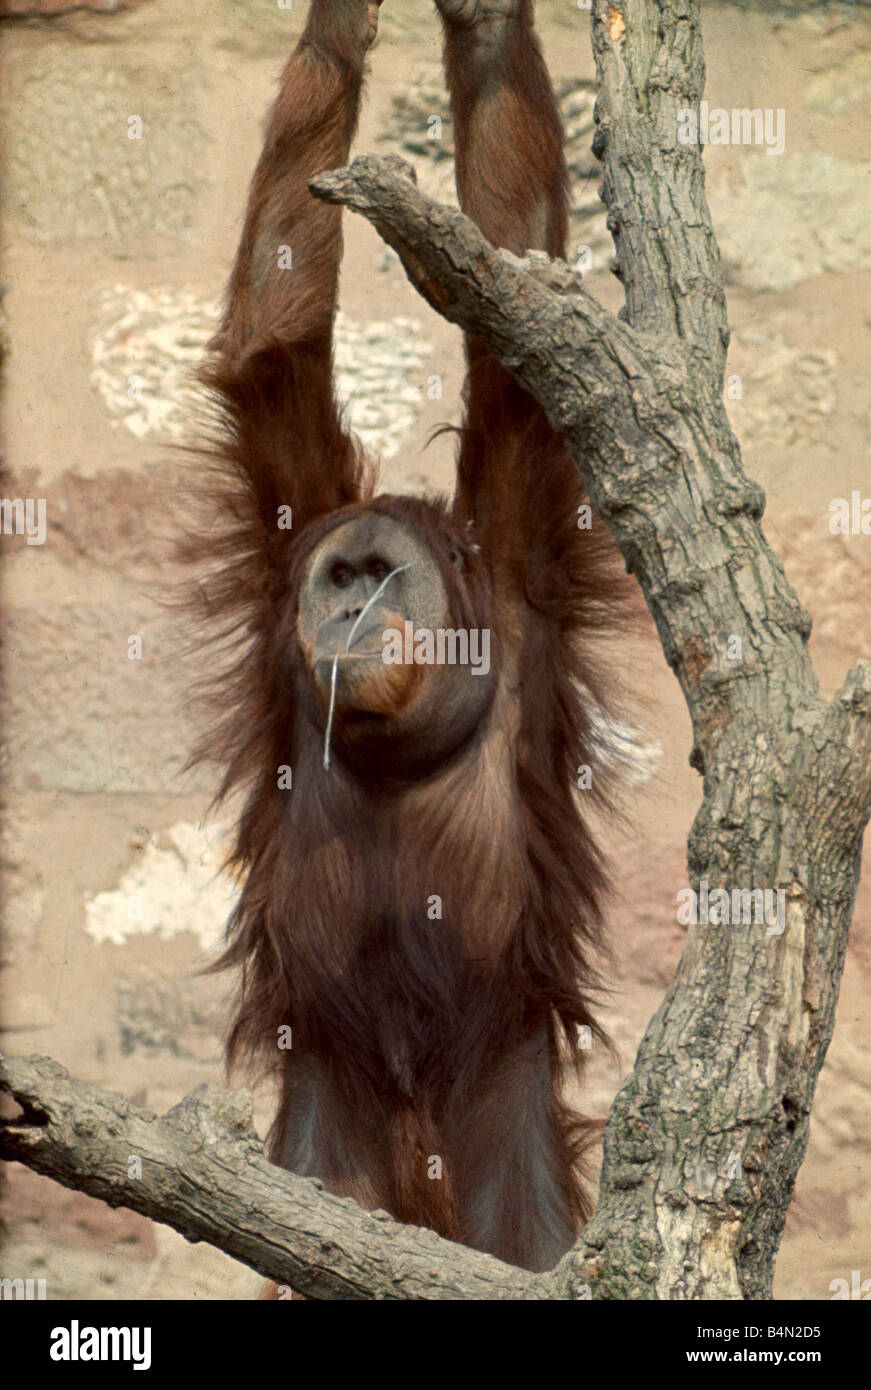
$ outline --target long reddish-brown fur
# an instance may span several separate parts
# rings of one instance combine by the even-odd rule
[[[587,1211],[577,1170],[588,1131],[560,1099],[566,1058],[578,1059],[577,1026],[599,1031],[592,1012],[606,875],[576,779],[579,764],[594,767],[594,787],[605,785],[592,725],[606,695],[593,650],[596,634],[614,627],[619,585],[611,546],[601,529],[578,529],[578,508],[585,499],[575,465],[538,406],[476,340],[468,342],[469,372],[454,505],[373,494],[366,466],[333,401],[331,338],[341,246],[340,211],[310,197],[307,178],[346,162],[359,107],[364,59],[355,0],[314,0],[304,36],[284,71],[251,191],[245,227],[207,379],[222,409],[210,466],[214,521],[200,547],[199,611],[235,654],[212,685],[217,724],[201,752],[224,767],[223,789],[247,792],[234,855],[244,881],[223,964],[241,968],[243,980],[228,1052],[257,1054],[281,1072],[281,1102],[270,1139],[272,1159],[356,1199],[531,1268],[549,1268],[571,1244]],[[406,522],[434,554],[444,574],[454,624],[492,629],[499,674],[494,704],[471,740],[446,764],[428,764],[426,741],[397,767],[374,758],[368,777],[322,768],[323,735],[312,712],[296,624],[297,598],[306,557],[336,519],[368,505]],[[565,254],[568,188],[559,115],[526,5],[495,55],[470,32],[446,24],[446,69],[452,98],[460,201],[496,245]],[[292,765],[293,790],[279,790],[278,768]],[[292,247],[293,270],[277,269],[282,245]],[[277,1049],[278,1030],[292,1027],[292,1050]],[[430,922],[426,903],[437,893],[443,919]],[[292,506],[292,530],[277,526],[281,506]],[[461,575],[448,561],[452,549],[465,558]]]

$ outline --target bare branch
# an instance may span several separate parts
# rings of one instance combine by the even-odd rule
[[[308,183],[312,194],[326,201],[341,204],[369,219],[387,243],[397,251],[413,285],[438,313],[466,330],[480,334],[504,365],[534,390],[533,382],[550,384],[547,393],[551,407],[564,365],[566,389],[571,391],[573,416],[588,407],[628,401],[633,380],[652,369],[663,356],[609,313],[583,288],[580,278],[564,262],[554,262],[542,253],[531,253],[526,261],[491,246],[475,223],[456,208],[432,201],[417,190],[413,167],[397,156],[360,156],[348,168],[322,173]],[[562,359],[554,357],[554,343],[562,338],[568,351]],[[677,360],[668,383],[675,388],[680,378]]]

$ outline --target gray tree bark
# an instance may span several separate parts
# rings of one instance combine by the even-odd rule
[[[232,1177],[239,1210],[226,1206],[218,1229],[208,1126],[151,1214],[184,1230],[173,1203],[180,1195],[198,1234],[314,1297],[578,1298],[646,1299],[769,1298],[777,1248],[806,1142],[813,1093],[831,1035],[871,798],[871,662],[858,662],[831,704],[821,699],[806,645],[811,626],[760,528],[765,496],[745,474],[722,400],[728,329],[721,269],[705,197],[701,149],[679,144],[677,112],[702,98],[704,72],[699,0],[594,0],[593,43],[600,84],[595,142],[626,305],[616,319],[585,291],[571,268],[536,254],[521,261],[490,246],[469,219],[420,195],[403,161],[366,157],[312,182],[314,193],[366,216],[398,254],[418,291],[445,317],[478,335],[538,400],[572,448],[590,495],[638,579],[694,721],[693,763],[703,775],[704,797],[689,843],[690,883],[717,889],[781,893],[786,912],[782,933],[759,925],[690,926],[681,964],[608,1117],[598,1208],[576,1249],[548,1276],[527,1275],[426,1233],[405,1231],[330,1197],[301,1178],[261,1171],[262,1156],[249,1156],[251,1192]],[[83,1137],[71,1129],[50,1154],[32,1127],[19,1124],[0,1134],[0,1150],[93,1192],[99,1158],[93,1133],[87,1174],[74,1155]],[[107,1181],[102,1196],[143,1210],[140,1193]],[[271,1247],[264,1258],[256,1216],[269,1203]],[[46,1077],[34,1072],[31,1105],[44,1108]]]

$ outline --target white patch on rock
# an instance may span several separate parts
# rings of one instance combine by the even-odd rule
[[[432,345],[421,337],[421,324],[415,319],[400,317],[389,320],[358,323],[339,313],[336,324],[335,358],[338,399],[345,407],[351,425],[368,451],[382,459],[390,459],[398,453],[404,437],[413,425],[423,402],[423,372],[426,359],[432,351]]]
[[[92,344],[91,381],[117,427],[122,425],[138,438],[153,437],[176,441],[194,437],[204,398],[193,377],[219,321],[219,303],[201,299],[192,291],[161,288],[145,290],[116,285],[100,296],[97,327]],[[423,403],[424,366],[433,346],[421,337],[421,323],[405,317],[360,324],[340,313],[336,318],[335,353],[338,398],[345,408],[349,423],[369,453],[386,460],[396,456]]]
[[[116,426],[122,425],[138,438],[153,436],[180,441],[191,431],[196,415],[197,394],[192,374],[203,358],[206,343],[216,329],[219,312],[218,302],[203,300],[191,291],[162,289],[141,290],[117,284],[100,296],[101,327],[93,338],[91,384],[100,395]]]
[[[211,951],[221,943],[227,920],[238,895],[238,887],[222,868],[227,850],[224,828],[180,822],[147,843],[135,863],[125,871],[116,889],[85,897],[86,931],[96,942],[123,945],[133,936],[153,934],[167,940],[189,930],[197,936],[204,951]]]

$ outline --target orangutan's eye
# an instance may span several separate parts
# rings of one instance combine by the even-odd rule
[[[383,581],[391,571],[388,563],[381,557],[376,556],[370,558],[367,562],[366,566],[367,572],[370,576],[379,582]]]
[[[336,561],[332,566],[330,572],[330,580],[335,587],[342,588],[346,588],[353,584],[355,577],[355,573],[352,567],[345,562],[341,561]]]

